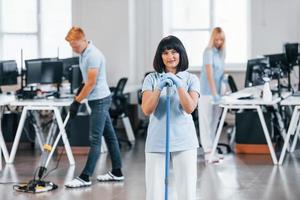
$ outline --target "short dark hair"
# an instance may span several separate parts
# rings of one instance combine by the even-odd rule
[[[180,57],[180,59],[179,63],[177,67],[176,73],[188,69],[189,62],[188,61],[188,57],[185,48],[180,40],[176,37],[172,35],[169,36],[165,37],[160,41],[160,42],[156,51],[155,56],[153,62],[153,66],[155,71],[159,73],[161,73],[165,70],[165,66],[162,59],[162,53],[166,50],[174,49],[175,50],[179,53]]]

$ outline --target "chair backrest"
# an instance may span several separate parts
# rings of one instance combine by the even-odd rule
[[[228,77],[228,83],[231,90],[231,92],[237,92],[238,90],[235,82],[232,76],[230,74]]]
[[[113,92],[113,96],[122,96],[124,91],[125,86],[127,82],[128,78],[122,77],[124,78],[122,78],[119,80],[115,89]]]
[[[116,87],[113,89],[112,94],[112,103],[109,111],[112,118],[117,118],[123,114],[127,115],[127,99],[123,92],[128,79],[124,77],[119,80]]]
[[[142,102],[142,89],[139,89],[137,93],[138,103],[139,104],[143,103]],[[144,78],[149,74],[155,71],[149,71],[144,74]]]

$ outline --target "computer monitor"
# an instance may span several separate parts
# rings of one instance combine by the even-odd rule
[[[300,50],[299,43],[288,43],[284,45],[284,50],[287,58],[288,64],[289,62],[290,67],[292,67],[299,64],[298,60],[298,56],[300,52]]]
[[[284,72],[289,72],[289,65],[285,54],[283,53],[281,54],[274,54],[264,55],[267,59],[268,57],[269,62],[269,66],[272,68],[278,68],[282,70]]]
[[[40,60],[33,60],[31,61],[25,61],[26,71],[26,85],[34,84],[39,83],[40,83],[41,73],[41,67],[42,61]]]
[[[59,60],[63,62],[63,77],[66,79],[68,79],[69,75],[70,69],[72,66],[73,65],[79,65],[79,57],[69,57],[71,58],[67,58],[61,59]]]
[[[59,61],[42,61],[41,70],[41,79],[40,83],[43,84],[59,84],[62,82],[63,68],[63,62]]]
[[[9,60],[5,61],[0,61],[0,85],[13,85],[17,84],[18,72],[17,64],[15,60]]]
[[[69,80],[70,84],[70,93],[73,94],[75,89],[77,89],[81,84],[83,80],[81,71],[79,65],[73,65],[70,70]]]
[[[260,85],[264,84],[263,75],[264,77],[265,71],[265,70],[269,68],[268,66],[268,62],[269,64],[268,58],[258,58],[256,59],[252,59],[248,60],[247,65],[245,81],[245,87],[255,86],[256,85]]]
[[[42,62],[45,61],[57,60],[57,58],[41,58],[39,59],[35,59],[25,60],[26,74],[25,72],[26,80],[26,85],[35,84],[39,84],[41,81],[41,72]]]

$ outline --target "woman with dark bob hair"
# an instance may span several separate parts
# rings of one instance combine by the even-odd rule
[[[146,163],[145,171],[146,181],[146,200],[164,200],[165,151],[166,109],[166,86],[170,86],[170,97],[171,101],[170,110],[170,149],[171,157],[175,178],[175,182],[177,199],[192,200],[196,200],[197,164],[197,154],[198,142],[195,128],[191,113],[195,110],[200,94],[200,86],[198,78],[194,75],[186,71],[188,68],[188,59],[186,51],[181,41],[176,36],[167,36],[161,40],[156,51],[153,64],[155,72],[148,74],[145,78],[142,89],[143,94],[142,99],[142,109],[146,116],[150,116],[150,122],[148,127],[145,151]],[[173,193],[169,199],[174,199]]]

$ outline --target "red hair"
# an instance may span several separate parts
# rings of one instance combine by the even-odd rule
[[[66,41],[70,42],[80,40],[80,39],[84,39],[85,38],[85,34],[82,28],[75,26],[73,26],[69,31],[66,37],[65,38]]]

